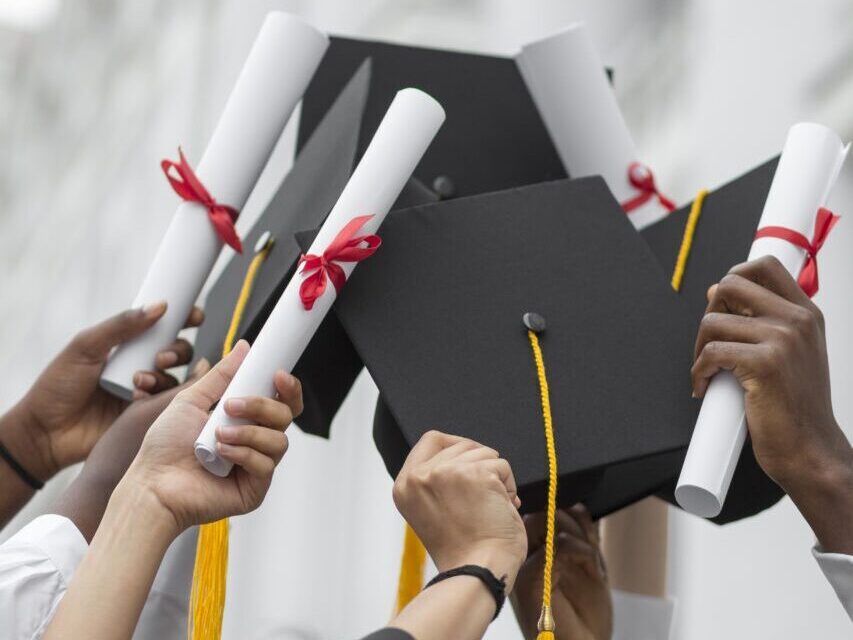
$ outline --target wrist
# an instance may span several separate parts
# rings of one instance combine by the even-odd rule
[[[125,476],[118,484],[112,494],[107,507],[107,514],[111,514],[121,520],[128,519],[136,522],[150,531],[152,537],[170,544],[185,528],[181,526],[170,509],[164,504],[155,491],[143,476],[131,467]]]
[[[435,559],[438,572],[443,572],[466,565],[474,565],[484,567],[490,570],[498,579],[505,578],[506,584],[506,594],[511,593],[519,569],[523,560],[505,544],[498,542],[483,542],[469,549],[462,550],[458,553],[443,554],[441,559]]]
[[[821,456],[803,456],[811,463],[801,465],[797,471],[786,476],[780,483],[810,526],[824,551],[853,554],[853,451],[846,439],[839,446]]]
[[[9,452],[22,467],[31,475],[43,482],[48,481],[60,470],[52,455],[49,440],[34,414],[29,409],[26,400],[22,400],[0,418],[0,440]]]

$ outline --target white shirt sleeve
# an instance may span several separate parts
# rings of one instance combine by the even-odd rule
[[[814,556],[825,576],[833,588],[852,621],[853,619],[853,556],[837,553],[826,553],[817,544],[812,550]]]
[[[669,640],[675,605],[675,600],[670,598],[658,598],[612,589],[613,611],[613,633],[612,640]]]
[[[86,541],[75,525],[67,518],[56,515],[43,515],[32,521],[0,546],[0,618],[5,638],[17,640],[33,640],[41,637],[67,588],[73,574],[88,549]]]

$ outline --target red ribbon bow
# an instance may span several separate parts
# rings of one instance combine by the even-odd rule
[[[784,240],[806,251],[807,255],[806,261],[798,277],[798,284],[809,297],[813,297],[819,289],[817,255],[829,234],[840,217],[823,207],[818,210],[815,222],[813,239],[810,241],[804,236],[798,232],[788,228],[776,226],[763,227],[756,232],[755,238],[773,237]]]
[[[321,256],[307,254],[300,257],[300,264],[304,264],[302,272],[305,278],[300,288],[300,296],[305,310],[312,310],[315,301],[325,293],[327,278],[331,280],[337,292],[341,291],[346,281],[346,275],[338,262],[359,262],[373,255],[382,243],[380,237],[372,234],[354,237],[355,233],[369,220],[374,216],[365,215],[356,217],[349,221],[332,241]]]
[[[630,183],[641,192],[632,198],[622,203],[623,210],[628,213],[644,204],[654,196],[656,196],[661,205],[671,212],[676,208],[675,203],[664,195],[657,189],[653,175],[650,169],[641,163],[637,162],[632,162],[628,168],[628,176]]]
[[[242,243],[236,231],[234,224],[239,214],[237,210],[232,207],[218,203],[210,194],[195,174],[179,146],[180,161],[176,163],[170,160],[161,160],[161,167],[175,192],[184,200],[201,204],[207,209],[209,218],[218,236],[238,253],[242,253]],[[176,170],[178,177],[173,176],[170,172],[172,168]]]

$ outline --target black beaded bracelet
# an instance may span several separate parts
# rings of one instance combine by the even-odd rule
[[[12,455],[1,442],[0,445],[0,456],[19,477],[24,482],[33,489],[37,491],[43,488],[44,483],[27,471]]]
[[[465,565],[437,574],[433,579],[428,582],[424,589],[444,580],[455,576],[466,575],[477,577],[484,583],[496,602],[496,611],[494,615],[493,620],[497,618],[504,604],[506,597],[506,574],[499,579],[487,568],[476,565]]]

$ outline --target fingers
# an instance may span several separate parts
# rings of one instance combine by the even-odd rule
[[[217,451],[221,458],[241,467],[250,476],[257,478],[270,478],[276,466],[276,462],[272,457],[265,455],[258,451],[248,446],[237,446],[228,444],[221,442],[217,442]]]
[[[507,493],[511,500],[517,507],[521,505],[517,495],[517,488],[515,479],[509,462],[502,458],[495,458],[491,457],[477,462],[482,467],[497,475],[506,488]]]
[[[288,437],[283,432],[256,425],[242,425],[240,426],[222,426],[217,429],[217,436],[220,443],[234,447],[247,447],[254,450],[271,459],[277,464],[285,454],[289,445]]]
[[[721,370],[731,370],[741,382],[750,377],[767,370],[768,364],[772,362],[770,347],[764,344],[747,344],[731,342],[709,342],[704,347],[695,362],[691,370],[694,393],[696,397],[700,398],[704,396],[711,378]]]
[[[188,402],[205,411],[209,410],[212,405],[219,400],[236,373],[249,351],[249,344],[244,340],[240,340],[226,357],[221,360],[207,373],[199,380],[180,394],[178,398]]]
[[[768,289],[739,275],[729,273],[717,285],[709,303],[706,312],[720,312],[754,317],[759,316],[780,316],[789,302]]]
[[[176,339],[172,344],[158,352],[155,357],[155,366],[159,369],[166,369],[174,367],[186,365],[192,360],[193,354],[193,347],[186,339]]]
[[[526,515],[523,518],[528,540],[528,554],[531,554],[544,545],[546,537],[546,515],[543,511],[538,513]]]
[[[708,312],[701,320],[694,348],[694,361],[708,342],[735,342],[753,344],[759,343],[766,335],[769,322],[751,317],[717,312]]]
[[[298,417],[304,409],[301,383],[299,379],[283,370],[278,370],[274,377],[274,385],[278,395],[279,400],[287,405],[290,409],[294,418]]]
[[[142,397],[146,394],[154,394],[174,387],[178,385],[177,379],[172,375],[159,371],[139,371],[133,375],[133,382],[136,389],[134,393],[135,398]],[[136,391],[142,392],[138,395]]]
[[[291,424],[293,417],[291,410],[287,405],[272,398],[256,397],[248,398],[229,398],[224,405],[226,413],[230,416],[243,419],[251,423],[256,424],[278,431],[283,431]]]
[[[200,307],[194,306],[191,311],[189,316],[184,326],[186,328],[197,327],[201,325],[204,321],[205,317],[205,313]]]
[[[140,309],[132,309],[124,311],[95,325],[80,332],[72,341],[70,348],[79,356],[95,362],[104,361],[112,348],[142,333],[149,328],[162,317],[166,310],[166,303],[162,301],[147,305]]]
[[[437,453],[450,446],[465,439],[458,436],[449,435],[436,430],[431,430],[424,434],[412,449],[409,454],[404,464],[403,470],[416,466],[434,457]]]
[[[764,257],[737,265],[728,272],[747,279],[769,290],[779,296],[795,304],[802,306],[812,305],[811,301],[798,284],[777,258],[769,255]]]

